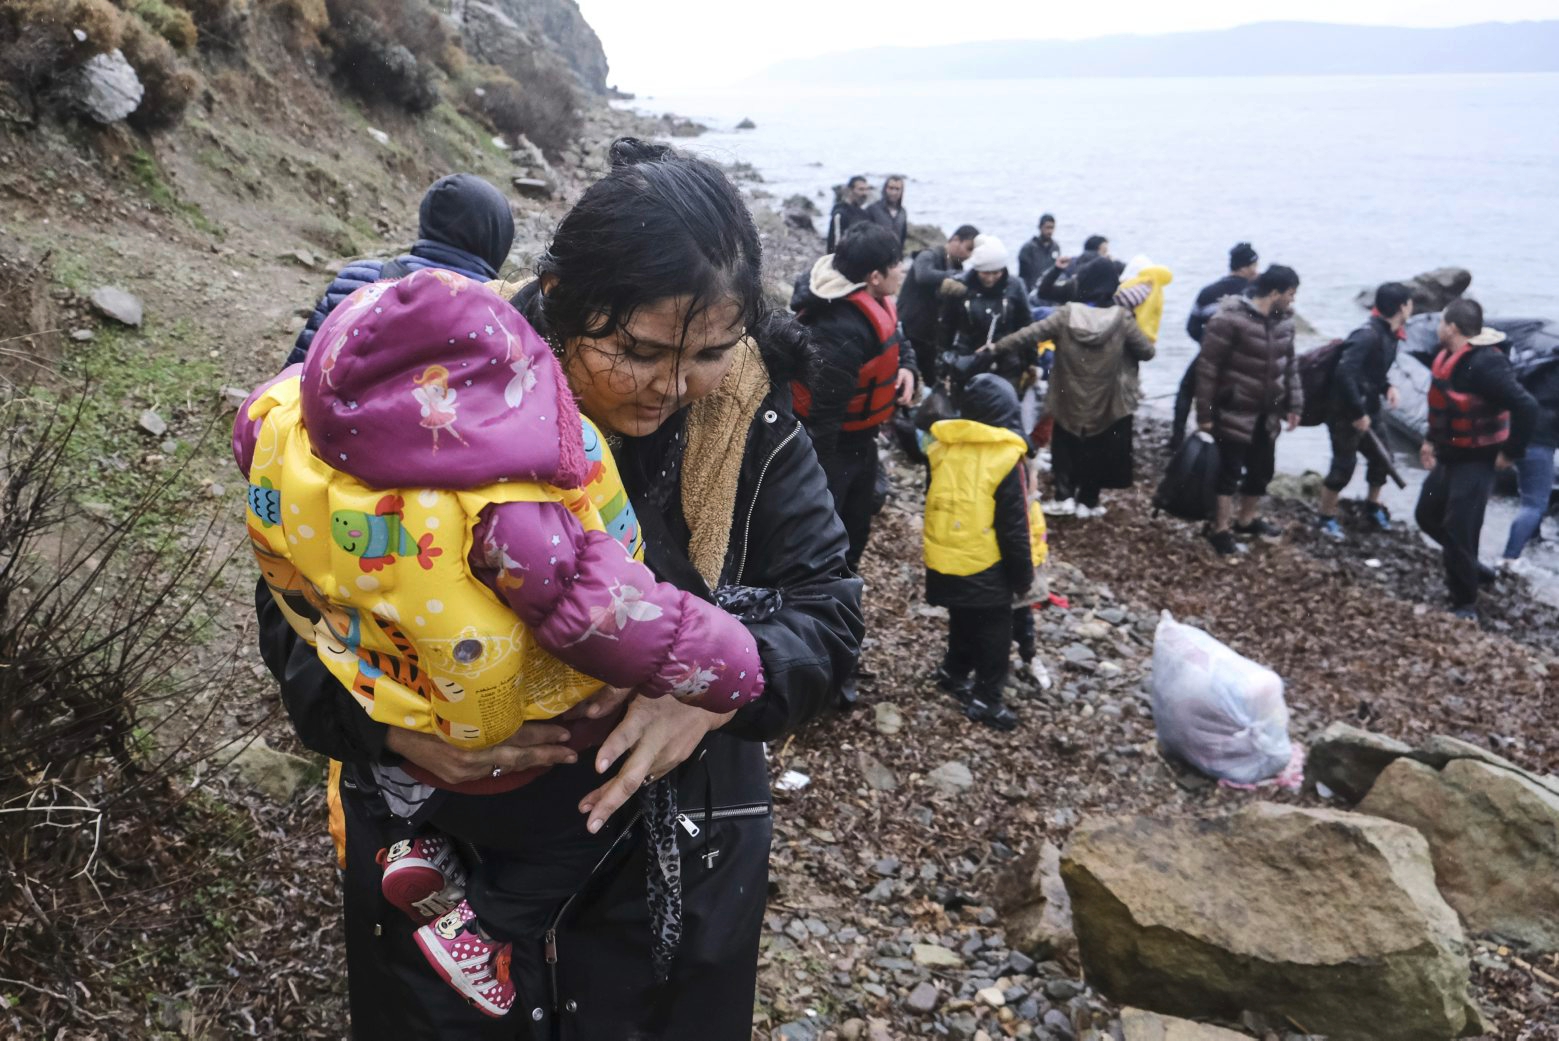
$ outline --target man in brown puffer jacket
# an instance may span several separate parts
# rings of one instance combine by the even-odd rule
[[[1275,441],[1285,417],[1290,431],[1297,426],[1303,403],[1295,350],[1295,327],[1292,310],[1300,279],[1292,268],[1273,264],[1257,278],[1251,297],[1231,298],[1206,324],[1197,368],[1195,400],[1199,428],[1212,433],[1220,449],[1217,512],[1209,539],[1220,556],[1238,551],[1234,535],[1275,536],[1282,531],[1259,516],[1259,505],[1275,470]],[[1237,518],[1233,496],[1239,492]]]

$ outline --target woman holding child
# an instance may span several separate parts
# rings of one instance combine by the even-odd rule
[[[564,218],[531,283],[506,297],[549,347],[583,416],[604,435],[631,506],[632,530],[613,532],[631,549],[642,538],[642,559],[658,582],[643,602],[670,604],[683,594],[724,607],[762,665],[761,693],[734,713],[706,709],[727,680],[737,704],[759,688],[751,678],[661,670],[638,692],[607,687],[555,721],[526,723],[503,745],[465,749],[434,735],[375,722],[310,645],[295,635],[269,589],[257,590],[262,649],[303,743],[344,763],[341,795],[346,819],[345,922],[353,1034],[365,1038],[742,1038],[749,1037],[758,943],[767,889],[770,795],[762,742],[784,737],[825,709],[853,665],[863,630],[860,583],[845,566],[845,536],[805,432],[790,411],[788,384],[804,363],[804,333],[762,304],[759,237],[736,190],[715,166],[626,138],[612,148],[613,169]],[[518,991],[511,1014],[484,1016],[431,970],[415,924],[384,900],[379,859],[394,838],[385,825],[378,780],[399,770],[489,794],[443,791],[426,818],[466,861],[469,912],[512,952],[492,968]],[[462,411],[474,390],[447,364],[424,417],[440,433],[438,456],[453,460],[471,431]],[[697,633],[676,632],[674,648],[719,635],[708,604],[687,602],[678,616],[711,622]],[[499,566],[488,584],[498,591],[534,580],[526,569]],[[505,776],[540,769],[528,785],[494,793]],[[636,610],[614,578],[620,624]],[[405,554],[419,551],[414,537],[394,528]],[[510,394],[535,386],[516,368]],[[499,565],[515,563],[491,545]]]

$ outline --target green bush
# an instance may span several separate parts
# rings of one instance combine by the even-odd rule
[[[133,0],[129,9],[160,36],[181,52],[187,52],[194,48],[198,37],[196,24],[190,12],[181,8],[171,6],[163,0]]]
[[[443,20],[424,0],[326,0],[331,26],[324,36],[332,50],[338,75],[354,90],[369,100],[381,100],[413,113],[430,111],[441,99],[437,67],[456,68],[462,52]]]
[[[250,0],[182,0],[183,6],[189,11],[199,32],[199,40],[202,47],[226,50],[235,50],[241,42],[250,12]]]
[[[107,0],[0,0],[0,78],[17,87],[37,113],[42,93],[64,73],[96,55],[120,47],[126,18]]]

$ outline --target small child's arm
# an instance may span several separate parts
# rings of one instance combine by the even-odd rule
[[[631,558],[617,539],[603,531],[586,531],[568,507],[556,502],[512,502],[487,507],[475,530],[470,562],[476,574],[508,604],[544,649],[571,667],[613,686],[634,688],[650,698],[666,695],[710,711],[728,712],[741,707],[763,692],[764,678],[756,642],[743,624],[716,606],[656,579],[647,567]]]

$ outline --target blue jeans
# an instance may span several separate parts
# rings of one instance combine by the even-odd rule
[[[1504,555],[1505,559],[1515,559],[1519,557],[1528,541],[1537,534],[1548,507],[1555,473],[1555,450],[1552,446],[1528,445],[1524,456],[1516,463],[1520,502],[1519,511],[1512,522]]]

